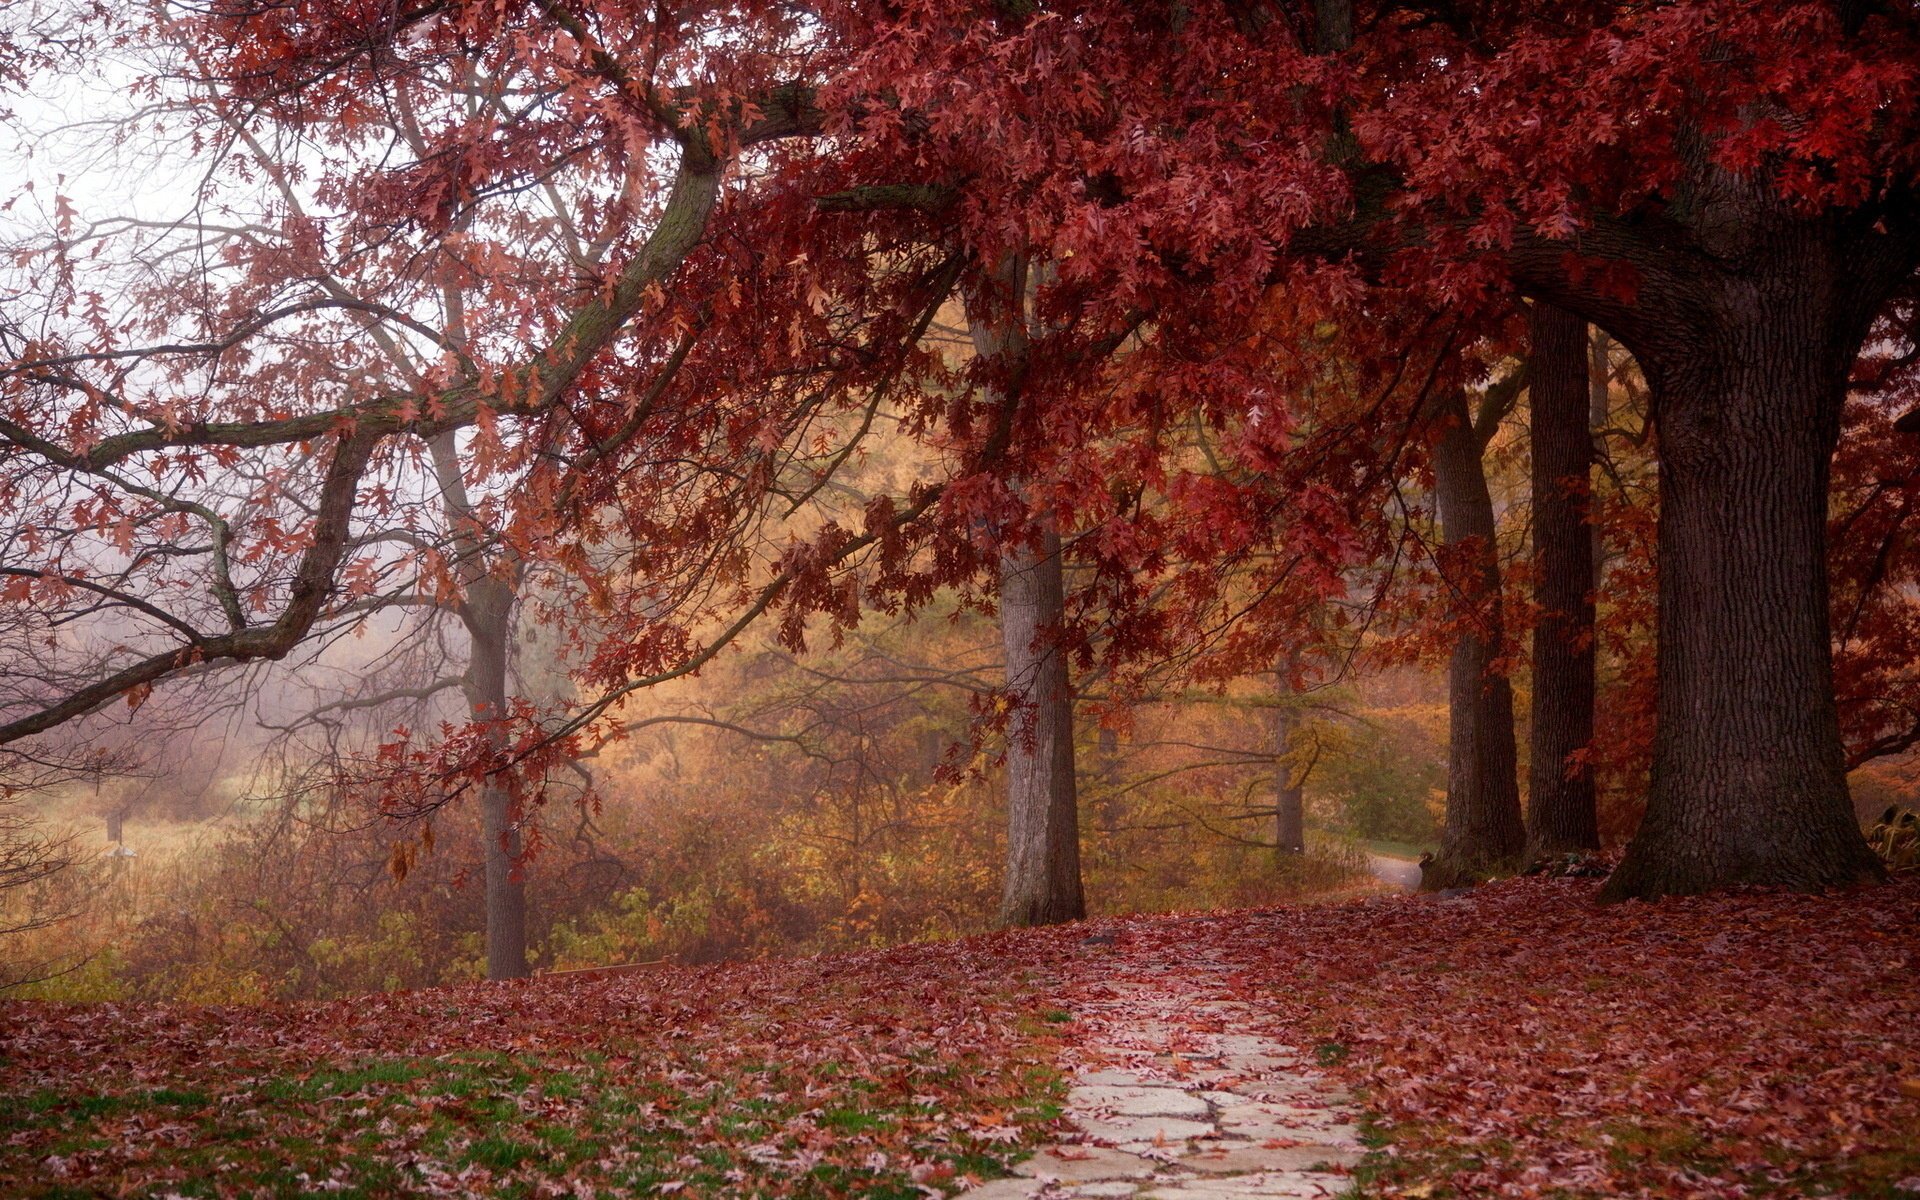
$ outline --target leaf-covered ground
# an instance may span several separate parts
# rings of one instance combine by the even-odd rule
[[[1900,1080],[1920,1076],[1920,879],[1837,897],[1754,894],[1597,907],[1594,881],[1520,879],[1455,898],[1395,897],[1338,905],[1118,923],[1109,969],[1173,979],[1201,945],[1239,969],[1234,984],[1272,1020],[1267,1032],[1313,1051],[1331,1077],[1356,1089],[1383,1149],[1359,1174],[1358,1191],[1370,1196],[1920,1197],[1920,1099],[1901,1094]],[[1076,975],[1085,986],[1103,969],[1083,962]]]
[[[1121,978],[1229,992],[1261,1012],[1262,1031],[1311,1049],[1332,1077],[1355,1088],[1382,1146],[1355,1184],[1375,1196],[1852,1196],[1911,1200],[1920,1193],[1920,1104],[1897,1087],[1920,1072],[1920,880],[1840,897],[1749,895],[1596,908],[1590,882],[1531,879],[1495,885],[1458,899],[1388,897],[1327,906],[1146,918],[831,959],[686,970],[594,983],[541,983],[383,996],[333,1005],[213,1009],[12,1004],[0,1011],[0,1194],[916,1195],[991,1174],[1055,1116],[1060,1084],[1049,1068],[1076,1001]]]
[[[0,1195],[371,1196],[418,1194],[477,1196],[710,1195],[921,1196],[920,1184],[951,1190],[965,1175],[994,1176],[1028,1127],[1058,1113],[1046,1022],[1003,938],[835,958],[658,972],[599,982],[551,981],[384,995],[321,1005],[215,1008],[14,1004],[0,1009]]]

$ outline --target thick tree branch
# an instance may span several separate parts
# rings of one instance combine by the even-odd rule
[[[185,646],[146,657],[35,712],[0,725],[0,746],[44,731],[92,711],[119,696],[210,660],[238,661],[284,658],[305,636],[322,613],[346,550],[358,487],[377,439],[363,433],[341,438],[321,488],[321,498],[310,541],[293,578],[288,602],[275,624],[192,641]]]

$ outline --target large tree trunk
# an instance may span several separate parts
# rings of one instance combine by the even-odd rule
[[[1648,814],[1603,895],[1611,899],[1692,893],[1745,883],[1817,888],[1882,878],[1882,868],[1858,829],[1850,800],[1831,677],[1826,538],[1828,483],[1850,364],[1862,336],[1848,260],[1816,231],[1802,229],[1776,237],[1740,276],[1721,282],[1682,347],[1635,347],[1652,389],[1660,451],[1658,717]]]
[[[1593,530],[1589,510],[1593,448],[1590,426],[1591,392],[1586,321],[1547,302],[1535,302],[1531,316],[1532,346],[1529,361],[1535,602],[1539,611],[1532,644],[1533,678],[1526,854],[1535,859],[1572,851],[1598,849],[1599,839],[1593,773],[1583,756],[1593,737],[1595,680],[1593,576],[1594,564]]]
[[[1017,705],[1008,732],[1008,848],[1000,920],[1006,926],[1033,926],[1076,920],[1085,916],[1080,867],[1072,701],[1065,654],[1052,635],[1064,616],[1064,586],[1058,535],[1049,526],[1036,553],[1022,550],[1003,555],[1000,573],[1000,613],[1005,656],[1006,687]]]
[[[1464,393],[1454,389],[1435,416],[1446,426],[1432,457],[1444,544],[1470,556],[1471,565],[1456,582],[1463,620],[1449,670],[1449,745],[1448,792],[1441,847],[1423,873],[1422,888],[1433,890],[1469,883],[1515,866],[1525,842],[1518,787],[1511,684],[1498,665],[1504,634],[1494,515],[1482,463],[1484,443],[1469,414]]]

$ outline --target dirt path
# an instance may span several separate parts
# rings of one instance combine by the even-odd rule
[[[1376,854],[1369,854],[1367,860],[1369,874],[1384,882],[1411,891],[1419,887],[1423,875],[1419,863],[1408,859]]]
[[[1169,1200],[1251,1200],[1258,1197],[1316,1198],[1337,1196],[1348,1188],[1347,1170],[1363,1156],[1347,1097],[1324,1078],[1298,1049],[1257,1031],[1261,1016],[1237,998],[1233,973],[1201,947],[1128,952],[1123,932],[1118,948],[1092,938],[1066,988],[1074,1038],[1063,1063],[1073,1080],[1067,1114],[1076,1131],[1017,1166],[1018,1177],[991,1182],[964,1194],[970,1200],[1023,1200],[1034,1197],[1160,1197]]]

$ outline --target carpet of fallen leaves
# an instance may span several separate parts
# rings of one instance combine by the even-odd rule
[[[1105,957],[1080,949],[1069,978],[1086,988],[1117,971],[1179,983],[1204,957],[1207,971],[1270,1018],[1265,1032],[1310,1051],[1332,1079],[1356,1091],[1382,1151],[1359,1173],[1361,1194],[1379,1196],[1920,1197],[1920,1099],[1901,1094],[1900,1082],[1920,1075],[1920,879],[1831,897],[1756,893],[1599,907],[1596,881],[1520,878],[1457,897],[1383,897],[1343,904],[1101,923],[1116,941]]]
[[[496,985],[278,1008],[0,1005],[0,1194],[312,1194],[918,1196],[986,1176],[1053,1125],[1060,1084],[1048,1066],[1074,1038],[1073,1003],[1123,978],[1252,1004],[1267,1035],[1298,1045],[1358,1096],[1380,1148],[1355,1181],[1368,1196],[1920,1197],[1920,1100],[1901,1094],[1900,1081],[1920,1074],[1920,879],[1892,885],[1828,898],[1761,893],[1597,907],[1591,881],[1523,878],[1455,897],[1380,897],[1316,906],[1102,920],[1088,925],[843,957],[656,972],[617,980]]]
[[[1006,937],[822,959],[655,971],[601,982],[547,981],[371,996],[336,1003],[262,1007],[0,1004],[0,1196],[22,1195],[684,1195],[937,1196],[971,1175],[994,1176],[1030,1127],[1058,1113],[1047,1026]]]

